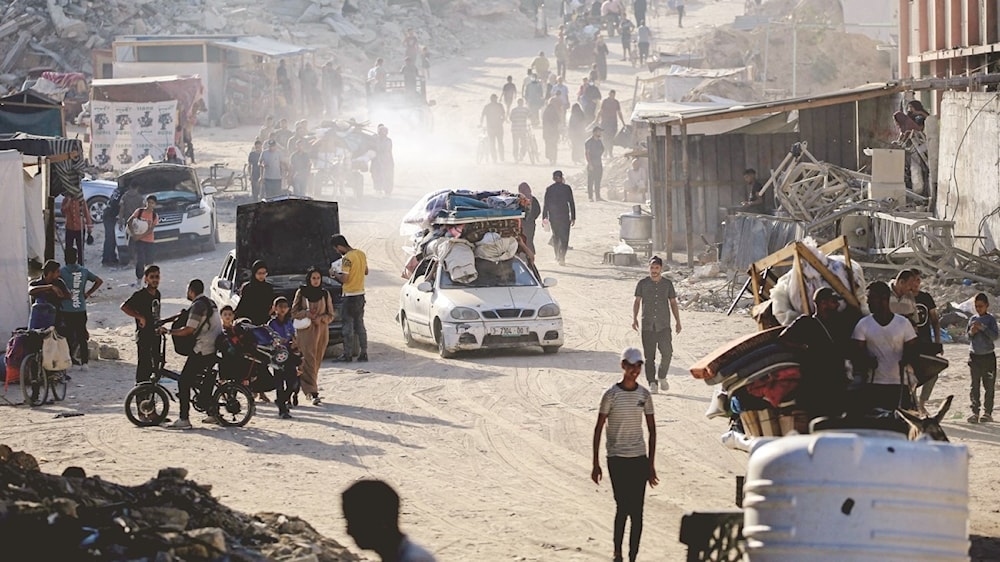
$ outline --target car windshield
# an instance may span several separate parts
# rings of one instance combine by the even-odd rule
[[[452,280],[445,267],[441,267],[441,281],[440,286],[445,289],[477,287],[524,287],[539,286],[536,278],[523,262],[516,258],[499,262],[494,262],[477,258],[475,264],[478,275],[477,279],[470,283],[459,283]]]

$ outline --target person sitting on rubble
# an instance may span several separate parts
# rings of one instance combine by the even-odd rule
[[[760,192],[763,188],[763,183],[757,179],[756,170],[752,168],[749,168],[744,171],[743,178],[746,191],[746,199],[742,201],[739,210],[742,212],[763,214],[765,212],[764,205],[764,200]]]

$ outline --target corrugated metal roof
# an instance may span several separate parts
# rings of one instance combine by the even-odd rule
[[[907,88],[903,84],[895,83],[875,83],[851,89],[847,89],[829,93],[772,101],[742,104],[730,106],[693,109],[689,107],[676,109],[665,106],[658,112],[651,108],[637,115],[640,106],[645,104],[638,104],[632,118],[642,120],[655,124],[689,124],[740,118],[744,118],[802,109],[820,107],[884,96],[900,92]],[[669,104],[688,106],[692,104]]]
[[[247,36],[214,41],[210,43],[221,48],[237,50],[270,57],[277,58],[293,56],[313,51],[312,48],[299,46],[260,36]]]
[[[101,79],[92,79],[91,88],[97,88],[109,86],[116,86],[170,82],[189,79],[193,78],[198,79],[197,75],[166,75],[162,76],[143,77],[127,78]]]

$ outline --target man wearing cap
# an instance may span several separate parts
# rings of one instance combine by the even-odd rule
[[[603,164],[602,160],[605,149],[604,145],[601,139],[601,127],[594,127],[592,131],[592,137],[585,142],[585,155],[587,166],[587,190],[589,201],[603,201],[600,194],[601,184],[603,173]]]
[[[672,358],[672,337],[670,329],[671,311],[675,320],[675,328],[678,335],[682,329],[676,295],[672,281],[662,276],[663,264],[661,257],[653,256],[649,262],[649,276],[640,280],[636,286],[633,307],[633,330],[640,330],[639,311],[642,310],[641,337],[645,356],[650,357],[645,367],[645,374],[652,393],[656,393],[660,390],[667,391],[669,387],[666,377]],[[655,353],[658,348],[660,352],[661,360],[658,370],[655,363]]]
[[[544,195],[543,210],[542,214],[543,224],[548,223],[552,230],[552,239],[550,243],[554,246],[556,260],[561,265],[565,265],[565,257],[569,242],[570,228],[575,225],[576,212],[574,199],[571,187],[563,182],[563,173],[557,169],[552,175],[554,183],[547,187]]]
[[[643,524],[643,508],[646,483],[654,487],[659,483],[655,468],[656,432],[653,403],[649,391],[636,382],[642,369],[643,356],[639,349],[630,347],[621,352],[622,380],[608,389],[602,396],[593,438],[593,464],[591,479],[599,485],[603,474],[599,462],[600,437],[606,423],[607,427],[606,449],[608,469],[616,504],[614,523],[614,560],[619,562],[623,560],[622,546],[626,519],[631,519],[629,542],[629,561],[635,561],[638,553]],[[649,439],[648,455],[642,434],[642,420],[645,416]]]
[[[811,315],[804,314],[783,330],[779,338],[779,342],[795,350],[799,358],[802,374],[796,397],[796,405],[807,412],[810,417],[829,416],[838,416],[845,411],[844,399],[847,385],[845,366],[845,348],[838,339],[836,318],[842,297],[829,287],[821,287],[813,293],[815,313]]]
[[[262,172],[262,176],[264,184],[264,198],[277,196],[282,192],[282,157],[277,145],[277,141],[272,138],[267,141],[266,148],[261,154],[259,162]]]

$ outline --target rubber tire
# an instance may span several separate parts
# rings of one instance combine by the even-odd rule
[[[435,320],[434,331],[435,339],[440,357],[446,359],[453,358],[456,356],[456,352],[447,350],[444,344],[444,339],[442,333],[441,324],[439,320]]]
[[[416,346],[416,342],[412,336],[412,332],[409,326],[407,318],[405,312],[400,312],[400,322],[403,335],[404,342],[406,346],[411,348]]]
[[[25,356],[20,366],[20,382],[24,403],[33,407],[44,405],[48,398],[48,381],[40,363],[41,352],[35,352]],[[33,401],[28,387],[38,387],[38,391]]]
[[[65,377],[65,371],[52,372],[52,376],[57,376],[59,379],[50,378],[49,381],[50,391],[54,401],[64,401],[67,393],[68,384]]]
[[[107,207],[108,202],[108,198],[103,196],[97,195],[87,200],[87,204],[91,214],[92,218],[94,224],[102,224],[104,211]],[[94,211],[96,207],[97,212]]]
[[[558,352],[561,347],[561,346],[557,345],[555,346],[542,346],[543,353],[548,354],[554,354]]]
[[[222,426],[229,427],[241,427],[246,425],[255,414],[255,405],[254,394],[244,386],[233,382],[229,382],[222,385],[214,394],[212,398],[212,411],[210,415],[215,415]],[[220,415],[219,406],[223,404],[226,396],[232,393],[242,394],[247,402],[247,409],[242,413],[243,417],[232,420],[224,416]]]
[[[169,412],[170,402],[170,394],[162,387],[158,384],[150,382],[137,384],[128,394],[125,400],[125,413],[130,422],[139,427],[148,427],[157,426],[163,423],[167,418]],[[163,411],[158,413],[148,420],[139,419],[132,411],[131,403],[151,394],[155,394],[157,399],[163,404]],[[138,411],[138,404],[136,404],[136,411]]]
[[[210,234],[206,236],[201,238],[199,244],[200,250],[205,253],[210,253],[215,251],[216,247],[216,240],[214,234]],[[217,228],[213,220],[212,227],[213,231]]]

